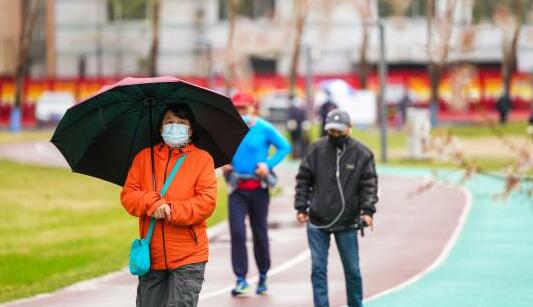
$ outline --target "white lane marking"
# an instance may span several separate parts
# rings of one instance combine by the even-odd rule
[[[57,292],[39,294],[35,296],[28,298],[18,300],[5,303],[0,305],[2,307],[16,306],[20,304],[28,304],[40,300],[55,296],[56,295],[62,295],[70,292],[86,290],[95,289],[103,283],[114,278],[126,273],[129,268],[124,268],[119,271],[113,272],[99,277],[84,281],[79,282],[75,284],[67,286],[63,288],[56,291]]]
[[[464,187],[459,188],[466,198],[466,202],[458,222],[450,238],[442,251],[433,263],[425,269],[397,286],[381,291],[366,299],[363,301],[366,303],[389,294],[403,289],[416,282],[439,266],[444,262],[457,242],[466,222],[468,214],[471,209],[473,201],[471,191]],[[449,184],[441,184],[447,186],[453,186]],[[339,307],[347,307],[345,304]]]
[[[286,261],[269,271],[268,276],[273,276],[285,271],[302,262],[307,260],[310,256],[310,252],[306,248],[306,250],[298,254],[287,261]],[[199,300],[206,300],[223,294],[228,295],[233,288],[233,286],[224,288],[200,295]],[[256,280],[259,276],[254,276],[249,279]],[[255,282],[251,284],[255,284]]]

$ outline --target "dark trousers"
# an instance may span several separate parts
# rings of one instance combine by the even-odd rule
[[[246,277],[248,270],[248,261],[246,245],[246,232],[245,219],[248,214],[250,223],[252,229],[254,253],[255,259],[258,269],[261,274],[266,274],[270,266],[270,257],[267,220],[269,201],[269,196],[268,189],[262,189],[248,190],[236,189],[229,197],[229,220],[231,239],[231,254],[233,270],[236,276],[241,277]]]
[[[344,271],[346,287],[347,302],[349,307],[362,307],[362,300],[363,296],[362,285],[362,281],[359,264],[358,243],[356,230],[333,232],[341,258]],[[312,268],[312,275],[311,277],[313,289],[314,307],[329,307],[327,271],[328,259],[331,232],[324,230],[313,228],[308,226],[307,232],[308,236],[308,241],[311,252]]]
[[[508,119],[508,111],[506,110],[499,110],[499,121],[502,125],[503,124],[507,123]]]
[[[200,293],[204,279],[205,267],[205,263],[199,263],[182,266],[173,270],[151,270],[146,274],[139,277],[139,282],[137,292],[136,307],[152,307],[156,306],[165,307],[196,307],[198,303]]]

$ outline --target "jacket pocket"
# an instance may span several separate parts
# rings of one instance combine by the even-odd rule
[[[308,214],[314,216],[318,213],[317,202],[314,198],[309,201],[309,210]]]
[[[192,291],[198,293],[201,291],[204,280],[205,270],[205,263],[200,263],[196,264],[192,264],[187,266],[187,281],[186,286],[187,290]]]
[[[190,227],[189,225],[189,229],[192,236],[194,240],[196,245],[200,244],[199,243],[198,236],[196,230],[195,231],[194,226],[191,225]]]

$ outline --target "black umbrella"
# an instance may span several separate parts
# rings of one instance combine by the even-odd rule
[[[51,141],[61,152],[74,172],[90,175],[123,186],[132,161],[136,153],[152,144],[152,140],[159,132],[159,125],[164,111],[169,104],[185,104],[191,109],[196,121],[196,145],[212,154],[216,168],[230,162],[240,143],[249,130],[234,107],[230,98],[212,91],[172,77],[157,77],[155,78],[126,78],[113,85],[105,87],[97,94],[68,110],[56,129]]]

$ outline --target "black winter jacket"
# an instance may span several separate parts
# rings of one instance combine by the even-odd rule
[[[328,137],[324,137],[310,146],[300,166],[296,178],[295,209],[299,212],[307,212],[311,223],[317,226],[321,226],[330,231],[340,231],[356,228],[358,218],[362,213],[372,216],[376,211],[378,183],[373,154],[365,145],[351,138],[346,141],[342,148],[337,147],[328,141]],[[343,209],[344,201],[344,210],[336,222],[334,222]]]

